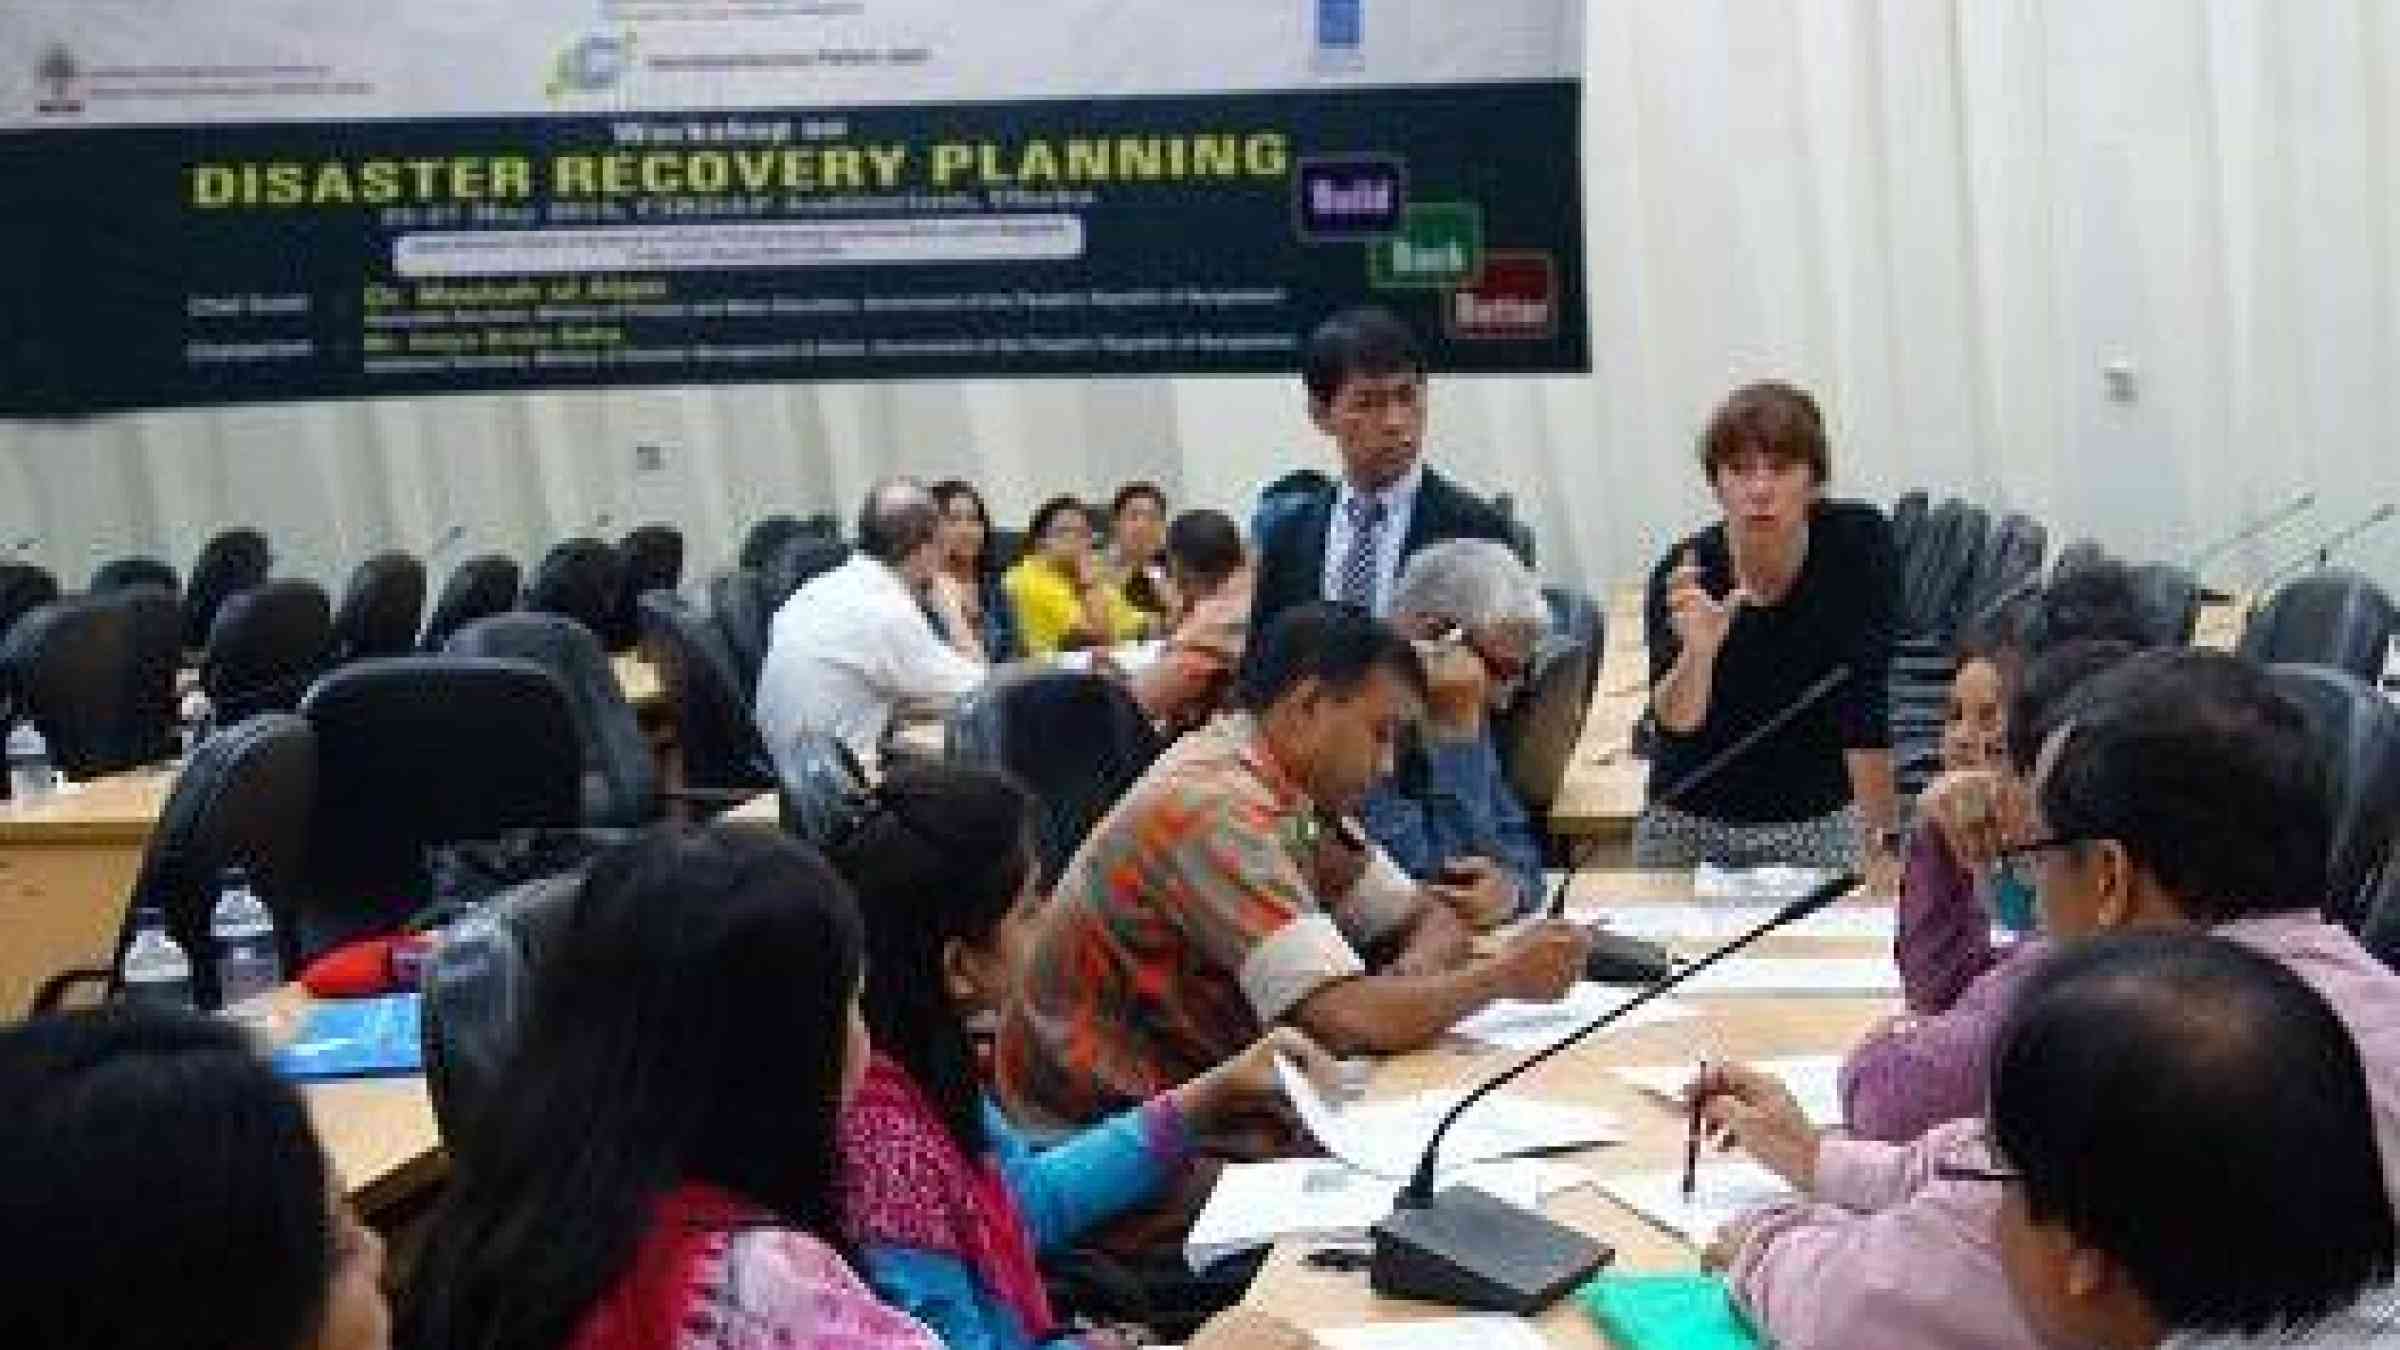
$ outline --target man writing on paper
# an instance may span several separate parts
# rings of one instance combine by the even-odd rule
[[[1038,925],[1027,968],[1001,1024],[997,1060],[1000,1091],[1013,1114],[1036,1125],[1090,1122],[1210,1070],[1281,1021],[1298,1026],[1336,1053],[1399,1053],[1429,1045],[1462,1017],[1499,998],[1557,999],[1581,974],[1588,939],[1563,923],[1536,926],[1487,958],[1469,956],[1462,908],[1478,902],[1455,887],[1411,883],[1379,849],[1348,844],[1348,816],[1390,766],[1398,730],[1422,701],[1426,676],[1412,644],[1356,607],[1311,601],[1285,614],[1265,637],[1244,682],[1244,707],[1179,740],[1097,827],[1068,865]],[[1253,1156],[1279,1151],[1286,1136],[1265,1126],[1222,1145]],[[1392,954],[1372,971],[1361,949]]]

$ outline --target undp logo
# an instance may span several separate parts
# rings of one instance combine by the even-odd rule
[[[554,58],[545,91],[546,97],[555,100],[572,93],[590,93],[604,91],[617,85],[631,66],[634,40],[630,33],[593,33],[567,46]]]

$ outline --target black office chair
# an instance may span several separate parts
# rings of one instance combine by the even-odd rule
[[[2357,927],[2357,935],[2363,945],[2387,966],[2400,970],[2400,847],[2396,847],[2386,858],[2366,897],[2364,914]]]
[[[2197,578],[2189,569],[2165,563],[2149,563],[2134,568],[2136,585],[2139,589],[2145,625],[2154,645],[2182,647],[2191,645],[2197,630],[2202,598]]]
[[[1554,632],[1585,643],[1592,654],[1588,684],[1583,696],[1587,706],[1595,696],[1606,649],[1606,615],[1594,597],[1579,588],[1559,586],[1543,586],[1543,594],[1551,612]]]
[[[1037,837],[1042,864],[1041,887],[1048,891],[1089,832],[1150,765],[1164,745],[1137,702],[1118,680],[1087,672],[1045,668],[999,679],[968,697],[952,714],[948,735],[949,757],[997,764],[1017,776],[1038,800]]]
[[[717,573],[709,582],[709,606],[734,663],[745,699],[753,700],[769,641],[774,610],[768,599],[768,585],[762,573],[746,568],[739,568]]]
[[[2288,663],[2270,666],[2268,674],[2278,691],[2294,701],[2306,716],[2319,761],[2325,766],[2333,811],[2334,834],[2328,870],[2329,888],[2328,917],[2357,931],[2364,926],[2375,888],[2400,832],[2400,711],[2371,684],[2346,671],[2327,665]]]
[[[298,940],[302,956],[309,959],[348,940],[397,930],[434,898],[428,851],[438,846],[497,840],[517,830],[578,827],[583,756],[567,694],[555,676],[528,661],[423,655],[360,661],[333,672],[311,690],[301,709],[318,737],[319,774]]]
[[[452,655],[531,661],[556,677],[567,694],[583,756],[581,788],[583,824],[596,827],[633,827],[656,817],[659,789],[655,763],[632,708],[625,699],[607,655],[583,626],[560,616],[520,612],[487,617],[470,624],[453,637],[447,649]]]
[[[519,599],[521,573],[517,562],[501,555],[483,555],[463,561],[447,578],[423,634],[421,648],[428,653],[440,651],[457,631],[475,620],[516,609]]]
[[[180,606],[174,594],[155,586],[141,585],[94,595],[96,600],[119,607],[127,616],[129,652],[118,721],[119,751],[112,757],[128,765],[150,764],[170,758],[176,753],[175,730],[179,718],[177,684],[182,658]]]
[[[467,914],[447,929],[421,971],[422,1027],[426,1082],[439,1133],[453,1152],[460,1148],[514,1052],[529,1002],[532,979],[581,890],[582,873],[569,873],[522,883]]]
[[[778,513],[764,517],[754,523],[746,533],[738,555],[739,567],[764,572],[789,542],[806,532],[806,528],[798,518],[789,514]]]
[[[528,610],[562,615],[584,624],[611,651],[623,650],[609,641],[622,564],[613,547],[598,539],[570,539],[553,547],[540,563],[526,590],[523,605]]]
[[[1922,490],[1911,490],[1895,500],[1890,516],[1894,554],[1904,559],[1910,556],[1916,544],[1917,537],[1925,525],[1930,512],[1929,494]]]
[[[638,599],[650,590],[674,591],[681,585],[686,544],[681,531],[663,524],[650,524],[631,530],[618,545],[621,570],[609,631],[603,638],[611,651],[630,650],[638,634]]]
[[[2009,513],[1992,526],[1976,575],[1969,586],[1966,611],[1959,626],[1962,631],[1999,621],[2014,606],[2021,605],[2037,593],[2047,550],[2047,528],[2023,513]]]
[[[195,996],[203,1007],[215,1007],[219,997],[207,934],[222,872],[235,865],[245,869],[253,889],[274,915],[286,970],[297,969],[296,917],[318,767],[314,734],[304,720],[285,713],[255,717],[197,746],[178,776],[147,843],[141,868],[124,909],[110,967],[61,972],[36,993],[32,1009],[36,1015],[60,1008],[69,989],[92,985],[113,997],[118,991],[116,973],[132,935],[131,916],[143,907],[160,909],[170,934],[192,955]]]
[[[807,582],[847,562],[851,553],[851,546],[837,538],[810,533],[802,533],[790,541],[771,560],[765,572],[766,597],[777,609]]]
[[[426,577],[423,563],[405,552],[391,551],[370,556],[352,571],[333,624],[333,663],[342,665],[357,660],[410,654],[415,648],[425,605]]]
[[[105,594],[142,586],[154,587],[176,596],[180,596],[181,582],[176,570],[169,564],[159,559],[138,556],[120,558],[104,563],[96,569],[89,583],[89,591],[94,594]]]
[[[2383,589],[2361,574],[2344,569],[2325,569],[2301,576],[2277,591],[2246,624],[2238,647],[2241,655],[2260,662],[2306,662],[2336,667],[2372,684],[2381,679],[2394,633],[2400,630],[2400,611]]]
[[[832,847],[867,808],[868,777],[864,769],[847,745],[837,738],[818,732],[801,732],[786,760],[779,787],[779,820],[786,831],[821,849]]]
[[[47,570],[31,563],[0,563],[0,638],[4,638],[16,622],[27,613],[60,599],[62,593],[56,578]]]
[[[1598,654],[1587,641],[1564,632],[1546,635],[1536,647],[1521,696],[1491,723],[1494,742],[1511,787],[1526,810],[1538,820],[1546,818],[1558,795],[1588,715]]]
[[[207,646],[219,611],[230,598],[265,583],[272,567],[272,553],[266,537],[257,530],[244,527],[223,531],[206,542],[194,563],[183,598],[183,640],[186,650],[197,651]]]
[[[724,794],[755,793],[775,786],[775,774],[730,652],[717,625],[673,592],[654,592],[640,601],[641,643],[655,663],[673,709],[686,789]]]
[[[46,742],[52,764],[69,779],[80,780],[133,767],[125,756],[125,738],[119,728],[134,655],[131,617],[123,606],[80,596],[43,605],[21,618],[0,641],[0,684],[9,690],[19,714],[29,716]]]
[[[199,684],[211,703],[211,723],[221,728],[263,711],[296,711],[309,686],[328,666],[333,640],[331,607],[323,589],[312,581],[290,578],[268,582],[231,598],[219,613],[199,669]]]

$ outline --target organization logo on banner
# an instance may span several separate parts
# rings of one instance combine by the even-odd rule
[[[64,44],[52,44],[36,64],[36,78],[47,93],[37,104],[37,111],[47,115],[72,115],[82,111],[84,104],[75,94],[83,74],[82,65]]]
[[[1301,159],[1295,173],[1295,215],[1299,238],[1312,242],[1381,238],[1392,235],[1399,227],[1408,192],[1404,161],[1390,156],[1347,156]]]
[[[1450,336],[1462,340],[1547,339],[1557,332],[1558,304],[1555,260],[1550,252],[1530,250],[1493,250],[1485,255],[1477,276],[1445,298],[1445,327]]]
[[[1461,202],[1412,203],[1404,208],[1399,229],[1388,238],[1374,242],[1369,249],[1370,282],[1375,289],[1451,289],[1477,274],[1483,259],[1481,209],[1474,204]]]
[[[554,101],[571,95],[602,92],[616,87],[632,65],[635,39],[633,33],[601,31],[586,35],[561,50],[553,59],[544,95]]]

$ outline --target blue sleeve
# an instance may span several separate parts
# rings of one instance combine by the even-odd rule
[[[1489,734],[1470,741],[1437,741],[1426,746],[1429,789],[1424,806],[1426,832],[1439,860],[1466,854],[1480,854],[1494,859],[1518,881],[1520,908],[1538,904],[1543,891],[1540,847],[1529,818],[1508,783]]]
[[[1036,1250],[1045,1253],[1065,1246],[1095,1227],[1161,1194],[1169,1178],[1167,1165],[1153,1153],[1140,1109],[1123,1112],[1048,1149],[1035,1152],[987,1099],[984,1104],[984,1122],[996,1160],[1031,1230]]]
[[[1439,863],[1446,857],[1435,836],[1429,811],[1423,802],[1404,793],[1395,782],[1387,781],[1374,788],[1360,805],[1360,822],[1367,836],[1382,847],[1400,869],[1420,882],[1431,877]]]
[[[869,1244],[862,1253],[869,1281],[887,1304],[910,1315],[933,1331],[948,1350],[1025,1350],[1028,1344],[1005,1309],[993,1305],[969,1267],[957,1258],[912,1247]]]
[[[1490,792],[1490,844],[1495,860],[1516,878],[1519,888],[1519,913],[1531,912],[1543,902],[1545,887],[1542,846],[1532,820],[1509,783],[1488,735],[1481,742],[1482,753],[1488,764]]]

